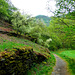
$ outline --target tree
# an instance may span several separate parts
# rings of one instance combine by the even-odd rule
[[[75,12],[75,0],[53,0],[56,1],[56,7],[57,7],[54,12],[51,8],[52,8],[50,5],[50,1],[52,0],[48,0],[47,4],[48,3],[47,5],[49,6],[47,7],[50,12],[51,12],[56,16],[61,17],[59,16],[64,17],[66,16],[64,15],[72,12]]]
[[[26,16],[22,15],[21,14],[18,10],[16,13],[15,11],[13,15],[12,16],[12,21],[11,19],[12,23],[13,28],[17,31],[17,35],[19,31],[21,35],[22,31],[23,33],[22,26],[28,25],[27,24],[27,14]]]
[[[51,30],[51,32],[55,33],[55,35],[57,35],[57,37],[59,37],[60,40],[60,39],[63,46],[63,48],[71,48],[74,49],[75,47],[74,47],[75,44],[74,44],[75,43],[74,40],[75,40],[74,35],[75,35],[74,31],[75,32],[75,29],[74,29],[75,28],[75,20],[72,19],[72,20],[71,19],[63,19],[63,18],[61,18],[64,21],[64,23],[61,20],[59,21],[59,18],[56,17],[52,18],[52,20],[49,27],[49,30]],[[66,23],[67,25],[64,24]],[[67,26],[67,25],[69,25]],[[68,26],[69,26],[69,27]]]
[[[6,0],[0,0],[0,19],[2,19],[6,20],[10,22],[11,16],[15,10],[17,10],[16,6],[15,8],[14,5],[10,2],[12,1]]]
[[[73,12],[75,11],[75,1],[71,0],[56,0],[56,6],[59,8],[56,10],[56,14],[59,16],[62,15]]]
[[[61,44],[63,48],[70,48],[75,49],[74,44],[75,46],[75,41],[74,43],[75,37],[74,39],[75,32],[75,28],[74,30],[75,26],[75,0],[55,0],[56,2],[57,9],[53,12],[53,11],[49,9],[51,12],[55,14],[51,19],[52,19],[50,22],[50,26],[48,28],[50,29],[48,29],[50,32],[50,36],[52,37],[49,37],[53,40],[50,44],[50,49],[54,47],[54,48],[58,47],[57,48],[60,46],[61,48]]]
[[[56,10],[56,14],[60,16],[62,13],[62,15],[73,12],[74,10],[75,12],[75,1],[71,0],[56,0],[56,5],[58,9]]]

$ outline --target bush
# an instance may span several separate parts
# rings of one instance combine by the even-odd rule
[[[25,75],[28,69],[29,70],[33,65],[33,63],[35,63],[39,62],[37,63],[41,62],[47,58],[41,54],[37,53],[34,52],[32,47],[21,47],[23,48],[19,47],[17,47],[15,48],[10,51],[11,50],[7,50],[5,51],[0,53],[0,74],[3,75],[8,75],[6,74],[10,75],[14,75],[12,74],[17,75]]]
[[[22,75],[26,73],[26,72],[33,64],[33,62],[35,62],[37,57],[36,56],[34,53],[32,48],[30,47],[25,47],[21,48],[15,48],[11,50],[13,51],[5,51],[0,53],[1,57],[0,55],[0,74],[3,75],[8,75],[6,74],[12,75],[10,74],[18,75],[16,74],[21,75]]]
[[[60,39],[54,34],[50,35],[51,38],[47,39],[45,43],[45,46],[49,48],[51,50],[56,50],[62,47],[62,44]]]

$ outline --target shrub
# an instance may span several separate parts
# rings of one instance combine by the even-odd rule
[[[33,48],[31,47],[21,47],[23,48],[19,47],[15,47],[15,48],[10,51],[10,50],[5,51],[0,53],[0,74],[3,75],[8,75],[6,74],[10,75],[14,74],[15,75],[25,75],[27,71],[28,70],[32,67],[30,66],[33,66],[33,63],[37,63],[38,61],[38,63],[46,59],[46,57],[38,53],[39,54],[35,54],[35,52],[33,52]]]
[[[1,55],[0,58],[0,74],[3,75],[10,74],[8,75],[12,74],[17,75],[18,74],[19,75],[23,74],[21,75],[25,74],[28,69],[32,66],[33,62],[35,62],[36,58],[36,55],[34,53],[32,48],[30,47],[24,47],[22,48],[16,48],[11,50],[13,51],[5,51],[1,53],[0,54]]]

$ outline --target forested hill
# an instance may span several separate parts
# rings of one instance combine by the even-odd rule
[[[35,19],[43,19],[47,26],[51,25],[50,24],[50,22],[51,18],[47,16],[43,15],[39,15],[35,17],[37,18]]]

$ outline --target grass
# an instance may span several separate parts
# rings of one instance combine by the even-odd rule
[[[53,69],[53,67],[55,64],[55,59],[53,55],[51,53],[50,55],[48,51],[47,53],[47,48],[44,47],[33,42],[29,41],[29,40],[17,37],[9,36],[4,34],[0,34],[0,51],[4,51],[6,49],[10,49],[10,51],[13,47],[18,46],[30,46],[34,48],[32,49],[38,53],[41,53],[42,55],[46,55],[50,56],[50,58],[44,61],[39,64],[34,64],[35,66],[31,68],[31,71],[30,69],[27,75],[50,75]]]
[[[52,69],[53,71],[53,67],[55,64],[55,58],[51,53],[50,55],[46,52],[46,48],[44,48],[44,47],[34,43],[28,40],[15,37],[11,37],[10,39],[9,36],[7,40],[4,36],[4,38],[2,37],[0,37],[0,51],[4,51],[6,49],[11,49],[16,46],[32,46],[34,50],[35,51],[40,53],[45,54],[50,56],[50,58],[44,61],[39,64],[34,64],[35,66],[30,69],[32,70],[29,70],[27,75],[51,75]]]
[[[69,67],[70,72],[71,70],[72,75],[75,75],[75,50],[66,50],[68,51],[64,51],[57,53],[57,54],[64,59],[69,63],[68,65]]]
[[[51,58],[50,58],[47,60],[46,60],[39,64],[34,64],[36,65],[32,67],[27,73],[27,75],[51,75],[52,70],[53,72],[53,67],[55,64],[55,58],[53,54],[50,54]]]
[[[0,45],[0,51],[4,51],[5,49],[9,49],[10,48],[11,49],[16,46],[26,46],[23,44],[15,43],[13,42],[7,41],[1,44]]]
[[[0,42],[0,51],[4,51],[6,49],[11,49],[16,46],[26,46],[24,44],[12,42],[7,40],[1,39],[3,40],[0,40],[4,42]]]
[[[64,51],[71,51],[70,47],[69,49],[65,48],[64,49],[58,49],[58,50],[54,51],[55,53],[60,53]],[[53,51],[52,52],[53,52]]]
[[[75,59],[75,50],[71,50],[73,51],[65,51],[60,54],[62,54],[69,57],[70,58],[71,58]]]
[[[4,34],[1,34],[0,41],[0,51],[4,51],[6,49],[10,49],[14,47],[15,46],[30,46],[34,48],[32,49],[38,53],[42,53],[41,54],[50,56],[48,52],[47,53],[47,48],[44,47],[33,42],[26,39],[21,38],[12,36],[8,36]]]

